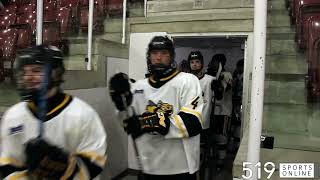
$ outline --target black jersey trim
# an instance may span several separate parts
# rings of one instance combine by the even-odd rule
[[[11,179],[15,179],[14,178],[16,175],[16,177],[18,176],[19,178],[26,177],[26,171],[25,173],[26,168],[18,167],[13,166],[9,164],[1,166],[0,167],[0,177],[4,178],[5,177],[9,176],[11,174],[19,171],[23,171],[24,172],[19,172],[21,173],[15,175],[15,176],[11,177]]]
[[[202,126],[200,122],[198,117],[195,115],[180,111],[178,114],[182,120],[186,128],[189,135],[189,137],[195,136],[199,134],[202,130]]]
[[[174,78],[176,75],[180,73],[180,71],[176,70],[175,71],[171,71],[173,72],[171,73],[166,77],[160,78],[162,79],[156,80],[154,79],[154,75],[150,76],[148,80],[149,84],[153,87],[155,88],[159,88],[167,82]]]
[[[53,104],[50,104],[49,111],[46,115],[46,117],[45,122],[55,117],[67,107],[71,102],[73,98],[71,95],[63,94],[63,98],[62,98],[58,101],[57,102],[53,102]],[[31,111],[34,116],[38,118],[37,111],[37,107],[34,102],[28,102],[28,107]]]
[[[198,78],[200,81],[203,77],[204,79],[205,74],[201,75],[203,76],[198,77]]]

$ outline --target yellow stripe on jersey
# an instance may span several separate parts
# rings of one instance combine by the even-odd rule
[[[179,72],[177,69],[174,73],[167,77],[159,79],[161,80],[159,81],[165,81],[170,79],[179,73]]]
[[[60,109],[66,105],[69,101],[71,97],[70,95],[66,95],[62,103],[61,103],[56,107],[50,111],[50,112],[46,114],[48,116],[52,114]],[[34,102],[29,102],[28,105],[32,111],[36,112],[37,110],[37,108]]]
[[[28,177],[28,175],[27,171],[21,171],[23,172],[19,172],[15,174],[8,178],[8,180],[18,180],[22,178]]]
[[[90,179],[90,176],[86,167],[82,161],[83,160],[78,159],[78,163],[77,164],[79,168],[79,179],[82,180],[86,180]]]
[[[182,107],[180,111],[194,115],[198,118],[201,123],[202,124],[203,124],[203,120],[202,115],[201,113],[192,109],[186,107]]]
[[[68,95],[66,95],[62,103],[60,104],[48,113],[46,114],[49,115],[50,115],[58,110],[62,107],[64,107],[67,102],[68,104],[69,99],[70,101],[70,96]]]
[[[201,113],[198,112],[192,109],[191,109],[184,107],[183,106],[178,114],[183,122],[186,129],[188,133],[188,137],[196,136],[197,135],[202,131],[203,127],[202,122],[202,118]]]
[[[184,126],[182,120],[181,121],[180,116],[176,115],[173,117],[180,131],[180,133],[181,133],[183,138],[184,138],[188,137],[187,132],[187,130],[182,126]]]
[[[104,167],[105,164],[107,159],[106,156],[104,156],[100,155],[95,152],[78,152],[75,154],[89,159],[90,159],[90,160],[95,162],[98,165],[102,167]]]
[[[178,74],[180,72],[178,70],[174,71],[171,75],[167,76],[169,77],[161,78],[160,81],[166,81],[172,78]],[[154,76],[152,76],[148,79],[153,83],[156,83],[155,79],[154,81]]]
[[[76,164],[76,158],[73,156],[72,155],[69,159],[69,161],[67,169],[64,174],[60,179],[61,180],[68,180],[72,175],[75,170],[77,162]]]
[[[1,165],[5,165],[9,164],[17,167],[24,167],[24,163],[23,163],[18,160],[14,158],[8,157],[3,157],[1,158],[0,159],[0,163]]]

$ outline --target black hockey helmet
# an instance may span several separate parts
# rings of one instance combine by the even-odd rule
[[[203,57],[202,53],[199,51],[194,51],[190,52],[190,53],[188,57],[188,61],[190,65],[190,61],[196,59],[200,60],[201,64],[203,65],[204,64]]]
[[[62,75],[64,74],[65,70],[63,61],[62,52],[55,46],[38,45],[32,47],[21,50],[17,52],[16,63],[16,75],[18,85],[18,89],[23,100],[30,100],[34,98],[33,96],[38,90],[31,90],[26,88],[23,82],[23,72],[24,74],[23,67],[26,65],[31,65],[35,64],[42,65],[48,65],[50,68],[50,72],[51,76],[49,78],[47,88],[49,89],[55,86],[59,86],[63,81]]]
[[[148,46],[147,55],[147,59],[148,71],[152,74],[156,67],[153,67],[151,63],[150,57],[151,51],[156,50],[168,50],[170,54],[171,62],[171,63],[170,67],[166,67],[169,69],[170,68],[175,68],[176,66],[174,59],[175,59],[175,49],[173,43],[173,41],[167,36],[156,36],[149,42]]]

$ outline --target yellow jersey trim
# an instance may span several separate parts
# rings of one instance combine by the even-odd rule
[[[25,177],[28,177],[28,172],[27,171],[23,171],[18,173],[17,173],[8,178],[8,180],[18,180]]]
[[[183,138],[189,137],[187,135],[187,130],[183,127],[183,123],[179,116],[177,115],[176,115],[173,117],[180,131],[180,133],[181,133]]]
[[[203,121],[201,113],[199,113],[199,112],[192,109],[186,108],[187,107],[182,107],[181,110],[183,112],[191,114],[196,116],[203,125]]]
[[[166,81],[172,78],[177,75],[180,71],[176,70],[174,70],[176,71],[167,77],[161,78],[160,81]],[[156,83],[157,82],[153,79],[154,77],[155,76],[151,76],[150,79],[150,80],[152,83]]]
[[[18,160],[14,158],[8,157],[3,157],[1,158],[0,159],[0,164],[3,165],[9,164],[13,165],[17,167],[24,167],[24,163],[23,163]]]
[[[57,111],[61,108],[65,106],[68,102],[70,100],[70,96],[68,95],[66,95],[62,103],[56,107],[48,113],[46,114],[49,115],[50,115]]]
[[[100,155],[95,152],[78,152],[74,155],[77,155],[85,157],[91,160],[92,161],[96,162],[97,164],[98,165],[102,167],[104,167],[105,164],[107,159],[106,156]]]

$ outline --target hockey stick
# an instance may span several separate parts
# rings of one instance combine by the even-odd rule
[[[133,144],[133,146],[135,153],[138,164],[139,171],[138,176],[142,173],[144,173],[144,170],[141,158],[139,154],[139,153],[138,149],[137,144],[134,138],[131,136]],[[129,118],[130,116],[128,107],[126,101],[125,95],[123,94],[121,94],[121,99],[124,106],[124,110],[126,113],[126,118]],[[131,105],[133,116],[137,114],[136,113],[133,107]],[[143,180],[143,176],[141,176],[139,180]]]

